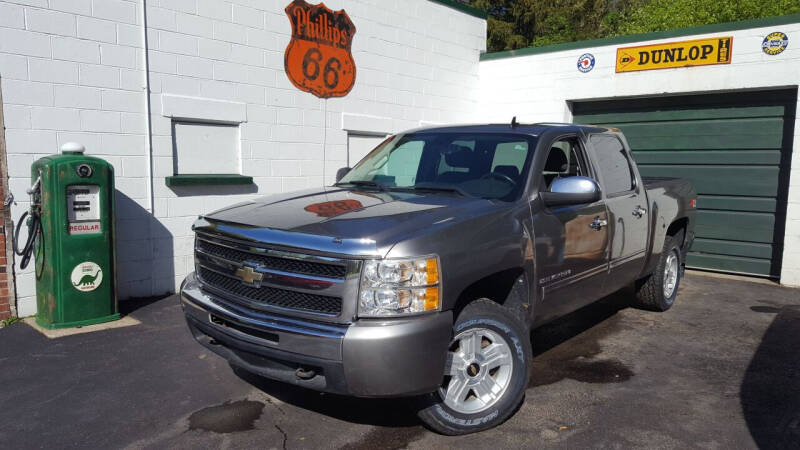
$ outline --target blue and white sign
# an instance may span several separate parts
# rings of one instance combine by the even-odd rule
[[[595,64],[595,57],[589,53],[585,53],[578,58],[577,65],[578,70],[584,73],[590,72],[593,68]]]
[[[788,46],[788,37],[785,33],[781,32],[772,32],[766,36],[762,42],[762,51],[769,55],[776,55],[782,53]]]

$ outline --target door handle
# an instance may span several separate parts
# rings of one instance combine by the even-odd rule
[[[640,218],[644,216],[647,212],[647,210],[639,205],[637,205],[637,207],[633,210],[632,215],[638,218]]]
[[[606,219],[601,219],[600,217],[596,217],[589,225],[589,227],[597,231],[601,231],[602,227],[607,226],[607,222],[608,223]]]

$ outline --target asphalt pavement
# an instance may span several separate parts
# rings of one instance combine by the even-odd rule
[[[767,283],[715,277],[689,272],[681,287],[676,305],[667,313],[653,313],[624,307],[630,292],[621,292],[533,332],[534,372],[524,405],[510,420],[493,430],[462,437],[444,437],[426,430],[415,417],[412,402],[404,400],[367,400],[320,394],[232,370],[226,362],[193,341],[186,328],[176,296],[123,303],[122,308],[142,324],[49,340],[22,322],[0,330],[0,448],[351,448],[800,448],[800,291]]]

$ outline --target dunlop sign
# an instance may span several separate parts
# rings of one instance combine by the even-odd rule
[[[729,64],[731,60],[732,37],[719,37],[714,38],[622,48],[617,48],[616,63],[616,73],[648,70],[722,64]]]

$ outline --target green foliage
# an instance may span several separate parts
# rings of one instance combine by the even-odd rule
[[[770,1],[756,0],[730,0],[715,2],[710,2],[706,0],[678,0],[674,1],[652,1],[630,11],[626,19],[618,28],[618,34],[622,35],[658,31],[710,24],[729,22],[791,14],[800,12],[800,0],[774,0]]]
[[[0,328],[3,328],[9,326],[22,320],[21,318],[12,316],[12,317],[7,318],[0,321]]]
[[[488,51],[498,51],[623,35],[648,32],[790,14],[800,12],[800,0],[722,0],[715,2],[707,0],[472,0],[470,5],[489,13],[487,44]]]

